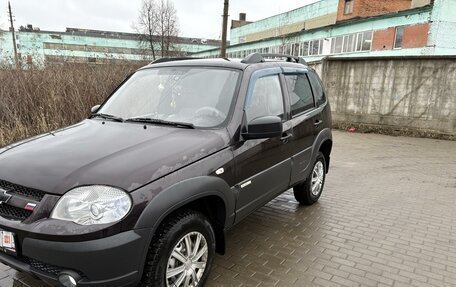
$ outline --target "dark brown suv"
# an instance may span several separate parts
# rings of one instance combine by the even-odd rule
[[[0,261],[16,269],[29,273],[54,285],[73,286],[202,286],[207,278],[216,252],[223,254],[225,249],[225,232],[244,218],[289,188],[294,188],[295,197],[300,203],[308,205],[315,203],[321,195],[328,170],[332,145],[330,109],[319,76],[300,59],[290,56],[253,54],[242,60],[214,59],[162,59],[139,70],[122,83],[102,105],[93,108],[91,117],[75,125],[35,137],[0,149]]]

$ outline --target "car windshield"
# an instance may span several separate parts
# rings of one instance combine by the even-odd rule
[[[164,68],[155,68],[142,70],[137,72],[121,86],[103,106],[97,113],[118,117],[125,120],[158,123],[182,123],[205,128],[221,126],[227,119],[240,75],[240,71],[220,68],[178,67],[166,67]]]

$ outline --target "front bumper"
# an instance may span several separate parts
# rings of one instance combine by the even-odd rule
[[[128,286],[140,282],[143,266],[150,238],[150,230],[145,229],[124,232],[116,235],[96,240],[79,242],[58,242],[41,240],[29,238],[24,238],[18,257],[11,256],[0,252],[0,262],[20,271],[31,274],[52,284],[58,285],[58,275],[60,271],[73,271],[79,273],[82,279],[78,282],[78,286]]]

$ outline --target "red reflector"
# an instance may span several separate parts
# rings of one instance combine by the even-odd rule
[[[36,206],[37,205],[33,203],[29,203],[23,208],[30,211],[33,211]]]

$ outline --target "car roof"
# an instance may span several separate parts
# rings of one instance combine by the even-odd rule
[[[239,69],[243,70],[249,65],[242,63],[240,59],[225,59],[221,58],[211,59],[207,59],[189,58],[181,59],[166,59],[166,61],[157,62],[153,62],[143,68],[171,67],[188,66],[196,66],[219,67]]]
[[[266,59],[261,57],[261,54],[250,54],[247,58],[243,59],[221,58],[200,59],[198,58],[163,58],[153,62],[141,69],[168,67],[196,66],[201,67],[218,67],[244,70],[248,67],[253,66],[258,66],[258,69],[281,66],[284,67],[289,67],[302,68],[307,66],[302,58],[297,58],[292,56],[278,55],[284,57],[291,57],[286,61],[274,59]],[[301,62],[292,62],[292,58]],[[248,58],[252,56],[256,57],[252,60]],[[260,56],[261,58],[255,58]]]

